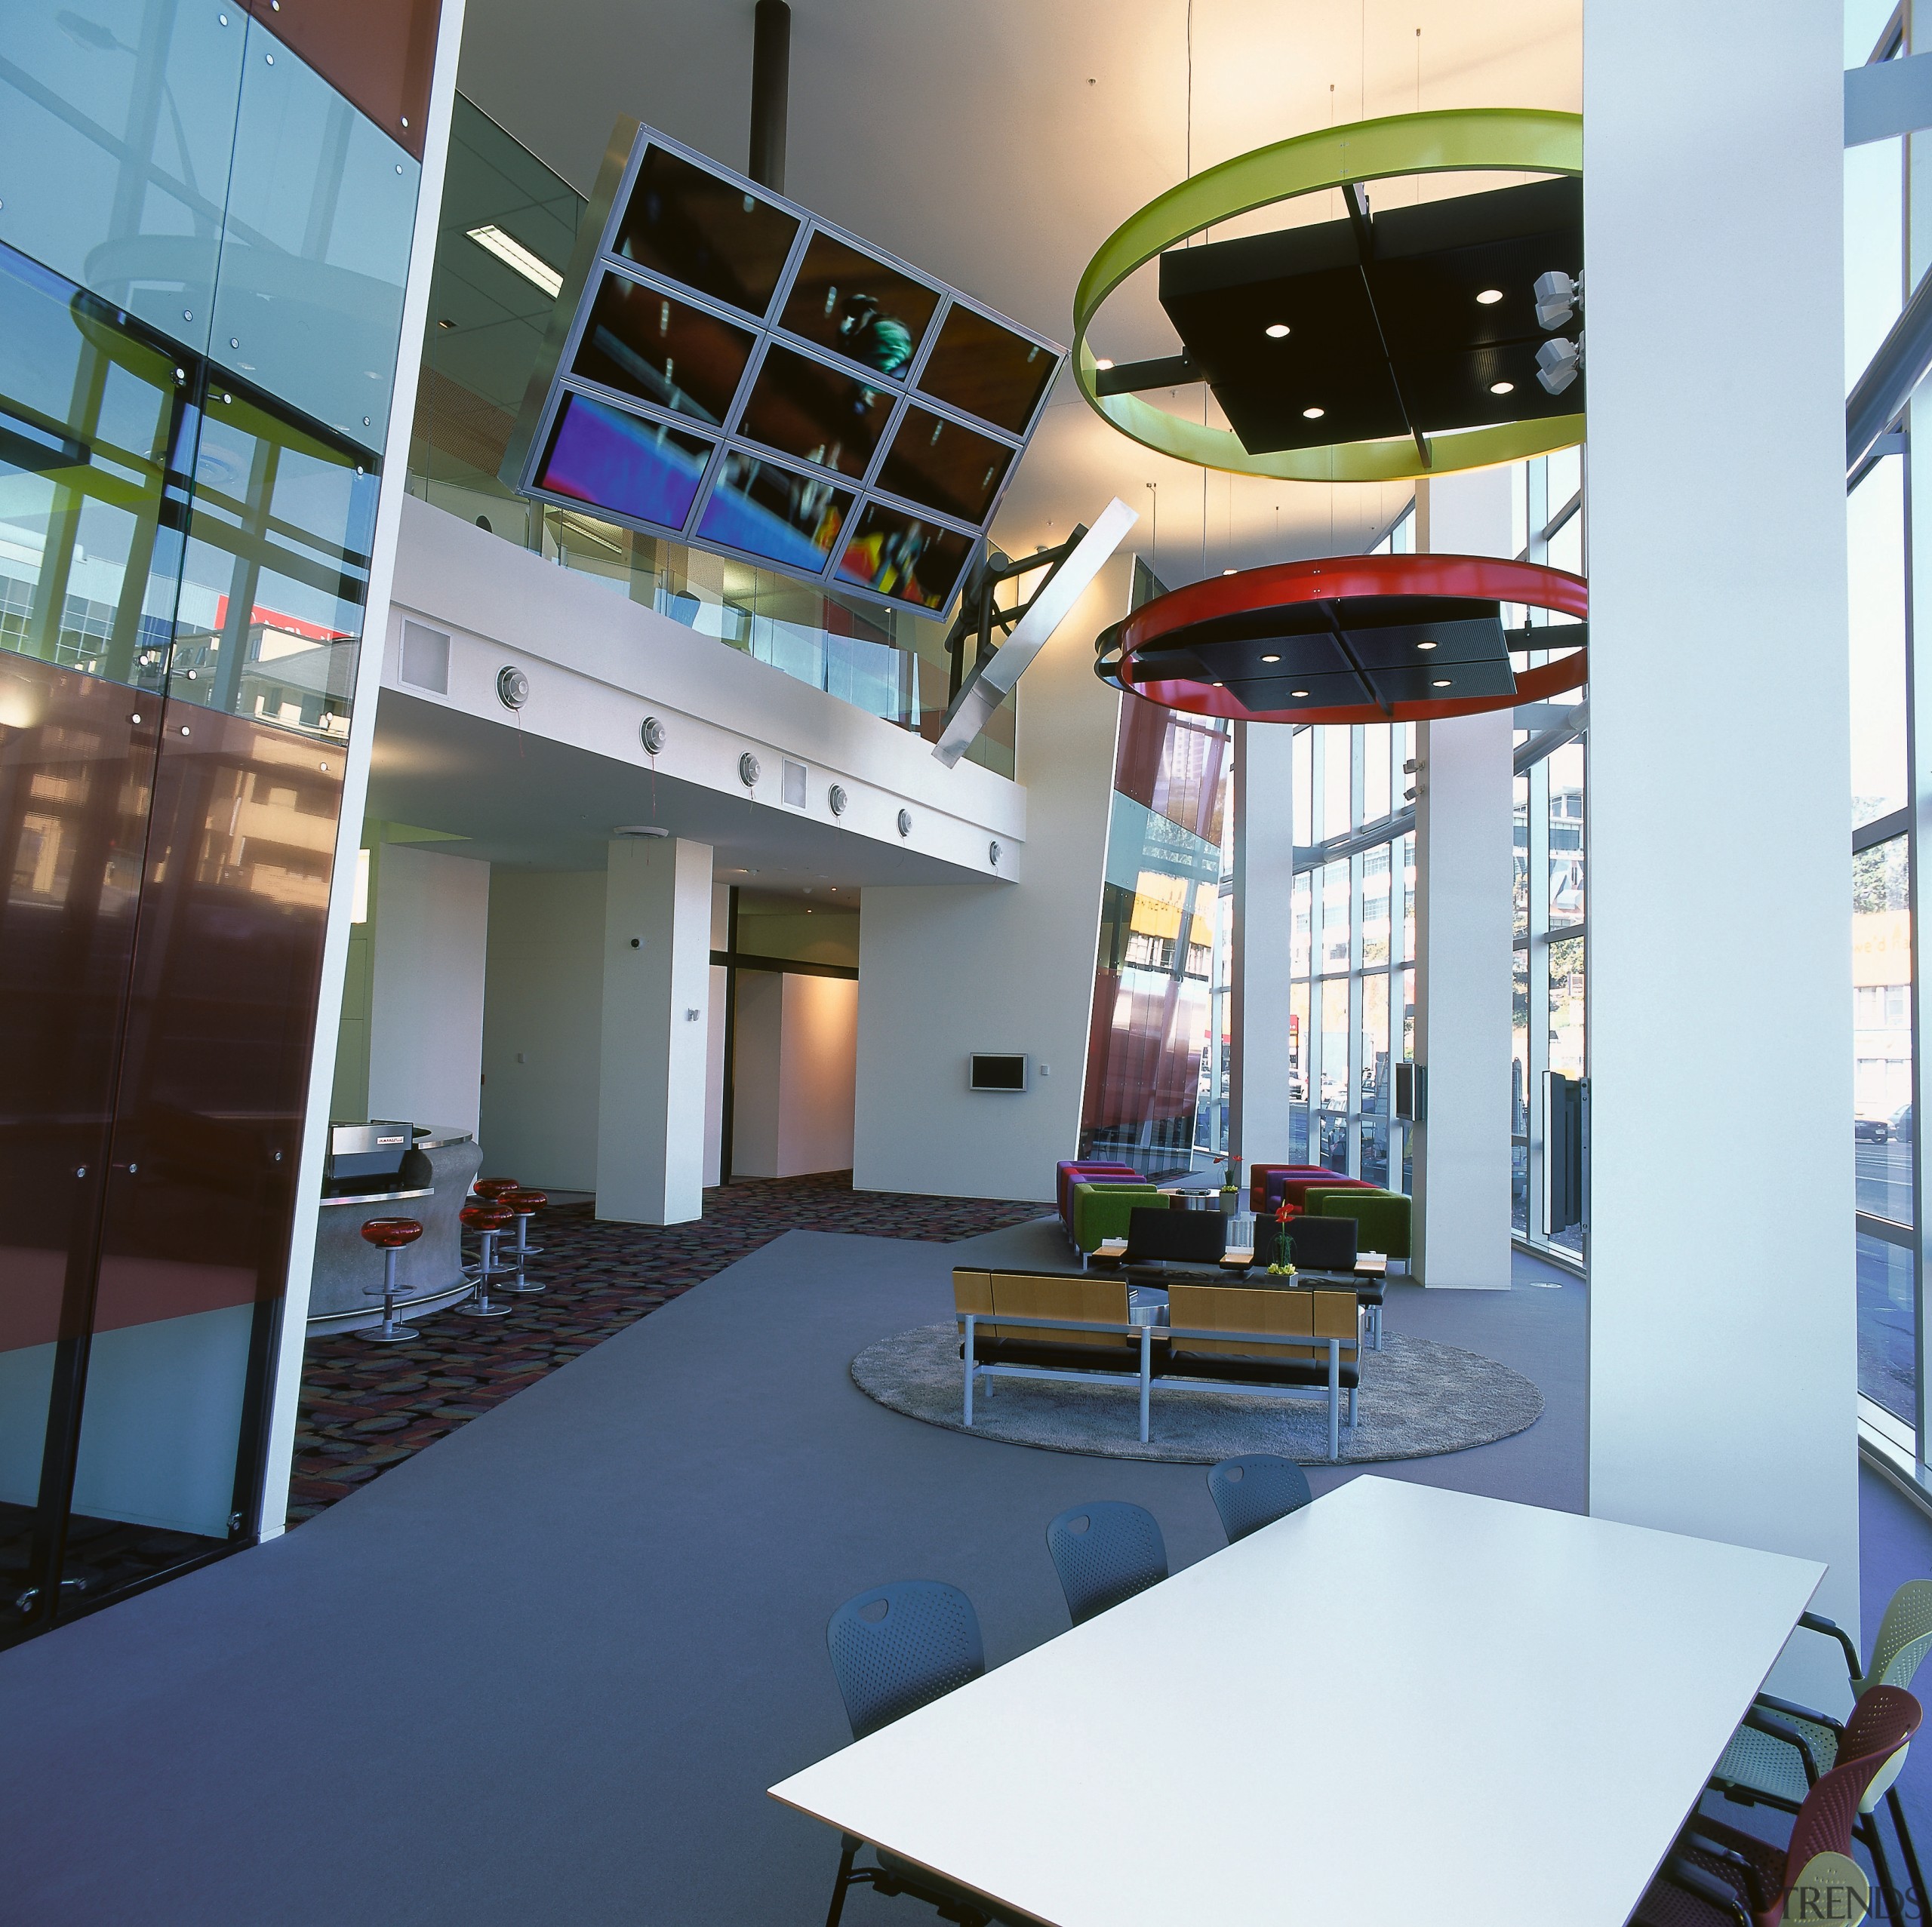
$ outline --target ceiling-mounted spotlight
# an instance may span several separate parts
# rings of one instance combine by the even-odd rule
[[[1560,337],[1544,342],[1537,349],[1538,382],[1550,395],[1560,394],[1574,383],[1582,369],[1583,349],[1580,337],[1577,342]]]
[[[1565,326],[1583,303],[1582,275],[1574,278],[1561,271],[1552,270],[1540,275],[1533,285],[1537,323],[1548,331]]]

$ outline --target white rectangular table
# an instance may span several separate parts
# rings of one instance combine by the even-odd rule
[[[775,1798],[1057,1927],[1174,1927],[1176,1922],[1411,1923],[1451,1927],[1619,1927],[1635,1904],[1824,1572],[1817,1563],[1374,1477],[1364,1477],[770,1790]]]

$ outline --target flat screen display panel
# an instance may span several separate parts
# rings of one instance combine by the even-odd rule
[[[620,214],[610,252],[755,317],[764,316],[801,224],[798,215],[775,205],[746,181],[681,154],[660,140],[646,147]]]
[[[549,493],[647,522],[682,523],[695,499],[714,444],[666,425],[629,413],[581,394],[570,393],[558,410],[540,472],[540,487]]]
[[[858,478],[865,476],[893,413],[894,396],[868,386],[850,370],[837,368],[774,342],[749,392],[739,429],[743,438]]]
[[[974,1053],[970,1059],[969,1087],[975,1091],[1023,1092],[1027,1089],[1028,1061],[1025,1055],[998,1053]]]
[[[919,382],[922,391],[959,410],[1015,434],[1026,434],[1059,364],[1060,355],[1033,338],[957,302],[951,307]]]
[[[927,409],[912,404],[904,413],[880,472],[880,486],[897,495],[965,521],[977,523],[985,517],[1004,481],[1014,453],[1008,445]]]
[[[739,386],[756,340],[750,331],[653,288],[612,273],[604,277],[580,339],[574,371],[585,380],[615,389],[660,407],[714,424],[721,424]]]
[[[847,357],[866,368],[895,379],[905,378],[940,300],[936,290],[821,229],[813,235],[782,311],[780,324],[792,334]]]
[[[899,602],[934,612],[943,609],[951,601],[952,590],[971,557],[973,541],[970,536],[876,499],[866,504],[841,555],[837,570],[838,579]]]
[[[594,200],[502,472],[513,487],[890,604],[939,613],[949,607],[1038,423],[1064,350],[812,214],[650,129],[624,123]]]
[[[742,551],[798,573],[815,575],[822,570],[851,514],[853,495],[822,475],[804,475],[735,448],[728,451],[700,521],[699,536],[706,545]]]

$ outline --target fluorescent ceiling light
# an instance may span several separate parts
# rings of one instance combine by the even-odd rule
[[[562,275],[495,225],[485,225],[469,230],[469,238],[554,300],[561,293]]]

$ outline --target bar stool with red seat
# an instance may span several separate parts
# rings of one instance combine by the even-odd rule
[[[510,1178],[494,1177],[473,1180],[468,1204],[497,1205],[506,1193],[521,1188],[520,1181]],[[474,1264],[464,1265],[465,1273],[473,1278],[477,1275]],[[506,1265],[497,1264],[494,1268],[500,1273],[510,1268]]]
[[[541,1252],[542,1248],[527,1243],[527,1228],[529,1218],[549,1203],[546,1193],[525,1187],[501,1193],[496,1202],[516,1219],[517,1240],[505,1254],[505,1264],[514,1268],[514,1280],[503,1286],[505,1292],[530,1295],[546,1290],[545,1284],[528,1281],[525,1268],[528,1258]]]
[[[363,1288],[371,1294],[380,1291],[383,1297],[383,1320],[380,1328],[363,1329],[356,1335],[368,1342],[386,1344],[411,1341],[421,1336],[418,1330],[395,1322],[398,1252],[420,1237],[423,1228],[419,1222],[404,1218],[378,1217],[365,1221],[359,1228],[362,1239],[384,1252],[384,1274],[381,1285],[368,1284]]]
[[[459,1215],[463,1225],[480,1235],[481,1246],[479,1260],[472,1274],[476,1280],[477,1295],[474,1302],[457,1308],[464,1316],[478,1317],[497,1317],[507,1315],[509,1308],[491,1303],[489,1292],[491,1277],[506,1268],[497,1264],[495,1249],[497,1237],[510,1221],[510,1212],[492,1202],[464,1206]]]

